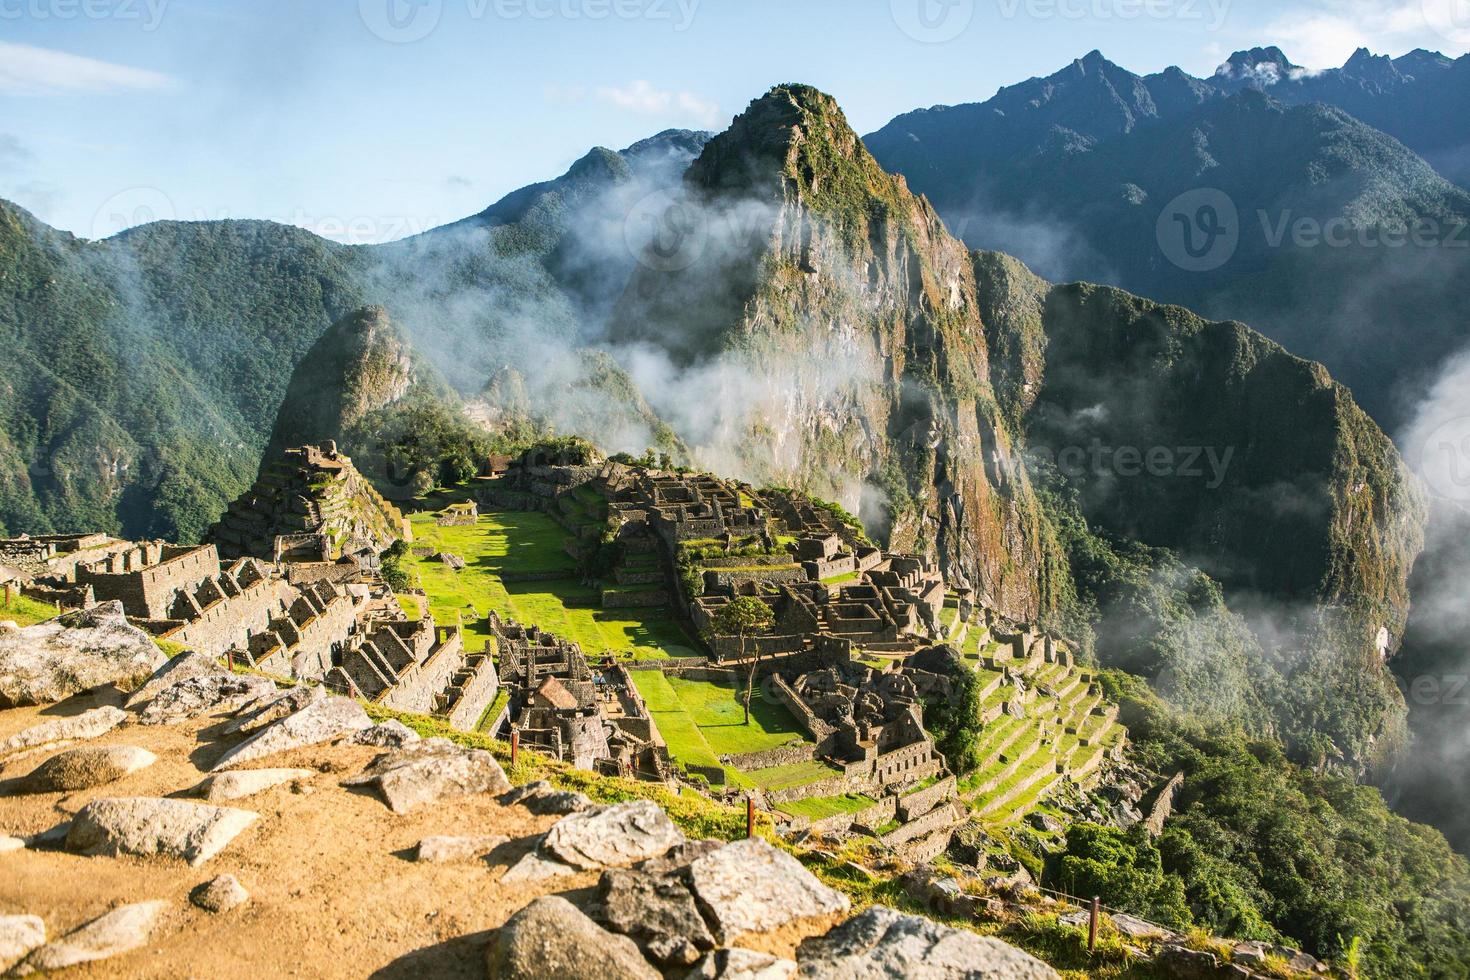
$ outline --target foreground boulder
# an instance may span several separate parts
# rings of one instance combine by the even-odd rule
[[[701,953],[715,947],[714,939],[701,916],[691,893],[681,880],[672,876],[659,876],[633,870],[612,869],[604,873],[599,883],[598,903],[593,913],[596,919],[614,931],[632,938],[657,962],[664,965],[688,967],[698,960]]]
[[[542,849],[563,863],[584,870],[629,866],[664,854],[674,847],[685,842],[685,837],[658,805],[648,800],[635,800],[608,806],[594,807],[565,817],[551,828],[542,843]]]
[[[855,977],[902,977],[917,980],[945,980],[974,977],[997,980],[1061,980],[1056,971],[1038,959],[1002,941],[947,926],[919,916],[905,915],[877,905],[822,936],[802,941],[797,954],[802,977],[817,980],[850,980]]]
[[[185,678],[156,692],[140,713],[140,722],[145,725],[177,724],[210,713],[237,708],[270,696],[277,690],[274,683],[261,676],[218,673]]]
[[[189,650],[168,660],[128,697],[123,706],[130,710],[141,711],[159,692],[180,682],[192,678],[227,674],[225,670],[212,658]]]
[[[111,731],[127,719],[127,713],[113,706],[104,706],[88,710],[76,716],[51,719],[24,730],[0,742],[0,755],[21,750],[95,738]]]
[[[46,932],[43,920],[39,916],[27,915],[0,915],[0,970],[5,970],[34,950],[45,943]]]
[[[374,786],[393,813],[401,814],[427,803],[483,793],[504,793],[510,784],[502,769],[491,753],[483,750],[462,748],[444,739],[437,738],[412,743],[379,757],[360,775],[343,782],[349,786]]]
[[[86,805],[73,820],[66,838],[66,849],[86,855],[113,855],[160,856],[184,860],[192,866],[200,865],[218,853],[259,817],[255,812],[168,799],[139,797],[94,800]]]
[[[210,775],[194,789],[194,794],[212,803],[219,803],[247,797],[289,782],[311,779],[318,774],[313,770],[290,768],[278,769],[238,770]]]
[[[359,703],[347,698],[333,697],[313,701],[298,711],[266,725],[244,742],[227,751],[210,771],[218,772],[248,763],[277,753],[318,744],[372,727],[371,721]]]
[[[421,740],[419,734],[395,719],[390,719],[353,735],[349,740],[350,744],[396,749]]]
[[[735,841],[693,862],[689,872],[693,892],[724,943],[731,943],[742,935],[771,931],[794,921],[848,912],[850,899],[822,883],[788,853],[759,838]]]
[[[538,899],[511,917],[497,933],[487,949],[486,961],[489,980],[582,980],[593,976],[603,980],[661,980],[661,975],[645,960],[632,940],[607,932],[562,897],[547,896]]]
[[[50,704],[108,683],[128,688],[142,681],[166,661],[164,656],[148,633],[129,624],[121,602],[111,601],[27,628],[0,630],[0,707]]]
[[[570,791],[559,791],[549,782],[541,780],[518,787],[501,796],[498,801],[504,806],[521,805],[535,815],[564,815],[582,811],[593,807],[592,801],[583,794]]]
[[[12,972],[17,975],[27,975],[39,971],[55,971],[84,963],[107,959],[145,946],[163,922],[169,905],[161,901],[150,901],[120,907],[84,925],[58,940],[36,949]]]
[[[22,787],[25,791],[34,793],[83,790],[113,782],[149,766],[157,761],[157,756],[147,750],[133,746],[117,745],[113,746],[86,746],[63,752],[49,759],[23,779]]]
[[[250,735],[275,722],[295,714],[314,703],[326,700],[327,695],[323,687],[308,685],[300,685],[275,692],[257,703],[249,705],[242,709],[240,715],[222,729],[222,734],[229,735],[243,734]]]

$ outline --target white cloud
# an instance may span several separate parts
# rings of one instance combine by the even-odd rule
[[[173,83],[167,75],[159,73],[23,44],[0,42],[0,94],[46,94],[70,92],[158,91],[170,88]]]
[[[1313,4],[1286,13],[1269,23],[1265,30],[1267,42],[1279,45],[1293,61],[1313,69],[1339,67],[1361,46],[1379,54],[1399,55],[1418,46],[1453,54],[1464,50],[1470,38],[1470,30],[1459,36],[1452,22],[1440,23],[1439,8],[1462,4],[1464,0],[1317,0]]]
[[[719,106],[688,91],[674,91],[658,89],[646,80],[639,80],[622,87],[603,86],[596,89],[596,100],[627,111],[654,116],[675,116],[708,127],[719,123]]]

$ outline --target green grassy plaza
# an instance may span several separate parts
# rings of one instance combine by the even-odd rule
[[[452,624],[459,613],[473,636],[489,637],[483,618],[488,612],[549,631],[579,644],[591,659],[609,650],[624,659],[647,660],[697,656],[697,649],[669,614],[657,611],[600,609],[601,590],[581,583],[574,561],[565,550],[569,532],[548,515],[531,512],[483,512],[475,526],[439,527],[436,513],[424,512],[410,517],[415,539],[412,547],[457,555],[465,560],[466,568],[457,572],[442,563],[410,554],[402,563],[412,582],[426,591],[430,611],[439,625]],[[560,573],[548,581],[514,581],[541,573]]]

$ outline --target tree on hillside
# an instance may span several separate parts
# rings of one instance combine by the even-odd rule
[[[719,608],[713,615],[707,638],[711,640],[717,636],[738,636],[740,660],[745,660],[747,637],[767,633],[774,625],[774,616],[769,606],[754,597],[746,596],[737,596]],[[757,654],[757,658],[747,666],[747,684],[744,699],[744,724],[750,725],[750,706],[753,694],[754,680],[761,657]]]

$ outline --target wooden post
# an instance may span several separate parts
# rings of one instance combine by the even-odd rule
[[[1089,953],[1095,952],[1100,920],[1100,897],[1094,896],[1091,903],[1089,923],[1088,948]]]
[[[13,585],[11,582],[7,581],[4,586],[4,608],[9,609],[12,603],[13,593]]]
[[[755,837],[755,807],[753,797],[747,795],[747,839]]]
[[[511,741],[510,764],[513,769],[517,765],[520,742],[519,728],[513,727],[511,733]]]
[[[227,652],[227,668],[232,674],[235,670],[235,662],[234,649],[230,648]]]

